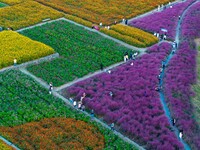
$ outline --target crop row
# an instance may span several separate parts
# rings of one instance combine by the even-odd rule
[[[53,9],[42,5],[36,2],[32,1],[27,1],[13,6],[2,8],[0,10],[0,23],[1,27],[8,28],[10,27],[14,29],[14,30],[33,25],[37,23],[42,22],[43,19],[48,19],[46,18],[54,19],[59,18],[63,16],[63,14]]]
[[[28,0],[0,0],[1,2],[11,5],[18,4],[26,1]]]
[[[100,0],[96,1],[86,0],[83,2],[79,0],[77,1],[70,1],[66,2],[65,0],[52,0],[48,1],[42,0],[36,0],[39,2],[57,9],[64,11],[64,12],[72,15],[77,16],[83,19],[90,21],[90,22],[99,24],[101,22],[105,25],[112,24],[116,21],[119,21],[118,22],[124,18],[130,18],[138,15],[148,11],[156,7],[161,4],[169,2],[169,0],[158,0],[155,2],[154,0],[144,1],[128,0],[124,0],[123,2],[119,0],[112,0],[106,1]]]
[[[130,22],[129,21],[129,25],[139,28],[143,30],[148,31],[152,33],[156,32],[157,33],[164,34],[166,33],[168,39],[174,40],[176,31],[176,26],[178,25],[179,17],[183,12],[194,0],[186,0],[188,1],[178,3],[172,6],[174,7],[171,8],[169,7],[162,11],[157,12],[141,18],[135,19]],[[161,29],[167,30],[167,32],[166,32]]]
[[[199,125],[195,119],[197,119],[193,116],[199,115],[198,110],[198,104],[199,98],[196,103],[195,100],[192,104],[192,97],[198,97],[199,93],[195,96],[195,94],[192,89],[192,85],[196,84],[197,76],[196,67],[197,69],[197,63],[196,59],[197,55],[197,50],[195,50],[194,39],[200,37],[200,34],[196,31],[199,27],[199,17],[200,13],[199,9],[200,7],[200,3],[198,2],[190,8],[187,12],[182,24],[181,37],[181,43],[177,53],[171,61],[167,70],[165,82],[165,90],[166,96],[170,109],[172,112],[173,116],[177,121],[176,125],[178,126],[179,130],[183,130],[185,140],[191,145],[192,149],[200,149],[200,129]],[[198,92],[199,88],[197,85],[196,89]],[[195,105],[196,109],[193,109]]]
[[[77,120],[81,120],[87,122],[89,126],[96,126],[105,139],[105,149],[114,149],[115,145],[118,149],[122,149],[124,147],[129,150],[130,149],[134,149],[134,147],[128,144],[118,137],[113,134],[110,130],[106,129],[99,124],[89,121],[91,119],[82,114],[77,112],[70,108],[66,106],[64,102],[48,94],[47,90],[43,88],[34,81],[27,76],[20,72],[12,70],[12,71],[1,73],[0,76],[0,125],[2,129],[9,129],[2,126],[10,126],[14,128],[17,124],[18,126],[26,123],[35,121],[39,121],[45,118],[64,117],[69,118],[73,118]],[[22,139],[26,139],[26,136],[30,137],[28,134],[23,136],[20,134],[11,136],[3,131],[1,131],[0,134],[5,136],[8,140],[13,141],[15,138],[18,147],[25,146]],[[27,140],[30,145],[35,142],[31,139]],[[57,126],[58,130],[60,130],[59,124]],[[35,141],[37,144],[37,137]]]
[[[16,59],[18,64],[32,60],[49,55],[54,53],[54,50],[50,47],[42,43],[35,41],[34,41],[15,32],[11,31],[2,31],[4,32],[0,32],[0,39],[4,39],[0,41],[0,58],[1,56],[0,63],[0,69],[7,66],[12,65],[13,65],[14,61],[14,59]]]
[[[81,27],[72,24],[66,21],[59,21],[52,23],[48,24],[21,32],[22,34],[51,46],[55,49],[55,51],[59,53],[61,57],[57,59],[50,62],[46,62],[42,64],[28,68],[32,72],[39,77],[43,79],[48,82],[53,82],[54,86],[58,86],[73,80],[78,77],[79,78],[89,73],[100,69],[100,64],[102,63],[104,67],[119,62],[123,60],[123,56],[125,52],[130,52],[131,50],[109,39],[105,38],[98,34],[87,30]]]
[[[109,29],[103,28],[102,27],[100,31],[101,31],[113,37],[121,40],[129,44],[133,45],[137,47],[147,47],[152,45],[159,41],[158,40],[155,36],[154,36],[151,34],[136,28],[127,26],[120,24],[116,24],[118,25],[114,25]]]
[[[143,55],[138,59],[129,62],[112,70],[111,69],[111,73],[104,73],[77,83],[68,88],[61,91],[65,97],[71,97],[75,100],[79,101],[81,96],[85,91],[86,96],[83,102],[86,106],[87,109],[93,109],[97,116],[102,117],[106,122],[111,123],[115,123],[117,129],[129,136],[135,140],[139,143],[143,145],[148,149],[175,149],[177,148],[182,149],[183,147],[177,139],[175,135],[171,130],[171,128],[167,118],[164,114],[160,100],[159,93],[155,89],[158,84],[158,78],[161,61],[168,55],[171,50],[171,45],[167,43],[163,43],[160,45],[156,45],[152,47],[148,50],[148,54]]]
[[[88,124],[82,121],[73,119],[61,118],[54,118],[50,119],[44,119],[38,122],[33,122],[14,127],[0,127],[0,132],[4,135],[9,137],[14,143],[18,145],[22,145],[21,148],[24,149],[41,149],[45,150],[50,149],[58,149],[62,150],[71,149],[78,149],[82,150],[87,149],[102,149],[105,147],[104,142],[104,138],[103,136],[96,127],[88,125]]]

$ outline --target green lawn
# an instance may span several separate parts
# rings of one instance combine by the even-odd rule
[[[52,96],[52,95],[48,94],[48,90],[45,89],[32,79],[19,71],[10,70],[12,71],[0,73],[0,126],[14,126],[24,124],[28,122],[38,121],[44,118],[60,117],[73,118],[84,121],[88,123],[88,125],[97,126],[100,131],[104,136],[105,140],[105,145],[106,145],[105,149],[114,149],[114,144],[119,149],[124,149],[131,150],[135,148],[118,137],[113,134],[110,130],[106,129],[99,124],[90,121],[90,118],[66,106],[64,102],[59,99]],[[26,139],[26,137],[22,137],[18,134],[20,141],[16,142],[19,143],[19,148],[24,144],[20,139]],[[10,138],[5,135],[7,133],[0,133],[0,134],[5,136],[12,141],[11,136]],[[29,140],[30,144],[33,142]]]
[[[100,64],[102,63],[104,67],[114,64],[123,60],[124,53],[132,51],[132,50],[125,47],[96,33],[87,30],[82,27],[77,26],[73,24],[63,20],[64,21],[59,21],[47,24],[42,26],[20,32],[24,35],[32,39],[37,40],[46,44],[52,47],[60,54],[60,58],[57,59],[50,62],[46,62],[38,65],[29,67],[28,70],[30,71],[47,82],[53,82],[54,86],[59,86],[65,83],[81,77],[95,71],[100,69]]]
[[[200,127],[200,48],[199,46],[197,61],[197,69],[198,79],[197,84],[193,86],[193,88],[196,94],[194,98],[193,99],[193,103],[195,107],[195,113],[196,119],[198,122]]]

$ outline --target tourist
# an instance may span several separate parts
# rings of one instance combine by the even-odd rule
[[[133,60],[133,56],[132,51],[129,56],[129,59],[132,60]]]
[[[114,123],[112,123],[111,126],[111,130],[114,130]]]
[[[94,115],[94,110],[92,108],[91,113],[92,114],[90,114],[93,119]]]
[[[172,121],[172,125],[175,126],[176,121],[173,117]]]
[[[84,92],[80,99],[81,103],[86,96],[86,93]]]
[[[100,67],[101,71],[103,71],[103,64],[101,62]]]
[[[77,104],[76,100],[74,100],[73,105],[75,108],[77,105]]]
[[[181,17],[179,14],[179,19],[180,21]]]
[[[79,101],[78,104],[78,109],[81,109],[82,105],[82,101]]]
[[[125,23],[126,26],[128,24],[128,20],[126,18]]]
[[[183,130],[180,130],[179,134],[179,138],[182,139],[183,135]]]
[[[108,73],[111,74],[111,70],[108,70]]]
[[[49,94],[52,94],[53,87],[52,82],[50,82],[49,87]]]
[[[82,105],[81,110],[84,111],[85,111],[85,105]]]
[[[14,59],[13,62],[14,62],[14,66],[18,65],[17,64],[17,59]]]
[[[112,98],[113,96],[113,92],[111,91],[110,90],[109,94]]]

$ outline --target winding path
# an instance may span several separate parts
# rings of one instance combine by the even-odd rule
[[[165,114],[167,117],[169,121],[171,127],[174,131],[177,137],[183,145],[185,150],[189,150],[191,149],[189,145],[182,139],[179,138],[179,131],[177,127],[172,125],[172,119],[169,108],[168,108],[165,98],[164,92],[162,90],[158,93],[160,94],[160,98]],[[180,37],[181,25],[181,24],[186,13],[190,8],[192,6],[198,2],[199,1],[194,1],[196,2],[193,2],[185,9],[181,15],[181,17],[176,28],[176,35],[175,40],[177,44],[177,48],[176,46],[174,49],[176,52],[179,44]],[[174,54],[172,51],[168,56],[166,60],[165,61],[165,62],[166,67],[169,63],[169,62],[174,55]],[[165,69],[163,69],[163,71],[161,73],[161,80],[159,84],[161,86],[163,86],[163,79],[165,75]]]

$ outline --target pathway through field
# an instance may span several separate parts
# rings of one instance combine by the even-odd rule
[[[191,149],[187,143],[182,139],[179,138],[179,131],[177,127],[172,125],[172,120],[171,116],[170,111],[165,100],[165,96],[162,90],[158,93],[160,94],[160,98],[163,108],[171,126],[175,133],[177,137],[184,146],[185,150],[189,150]],[[174,49],[176,52],[179,44],[180,36],[181,26],[182,20],[183,20],[186,13],[190,8],[192,6],[198,2],[199,1],[194,1],[196,2],[191,3],[183,12],[181,15],[181,17],[176,28],[176,35],[175,40],[177,44],[177,48],[176,46]],[[169,63],[169,62],[174,55],[172,51],[171,53],[167,58],[165,61],[165,65],[168,65]],[[164,71],[166,70],[163,70],[161,74],[161,81],[159,85],[162,86],[163,86],[163,80],[165,72]]]

